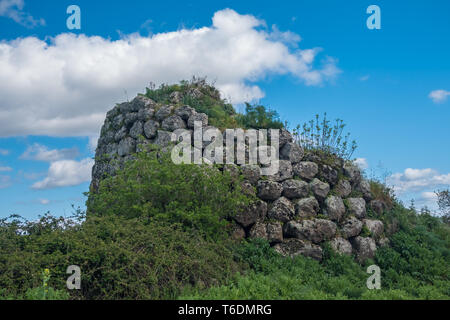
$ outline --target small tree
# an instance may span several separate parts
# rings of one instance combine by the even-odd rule
[[[443,221],[446,223],[450,223],[450,190],[446,188],[446,190],[437,191],[436,193],[438,198],[438,204],[439,208],[443,214]]]

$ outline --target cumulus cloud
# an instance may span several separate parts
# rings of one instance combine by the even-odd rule
[[[0,43],[0,130],[0,136],[32,135],[73,136],[94,136],[98,134],[106,112],[118,102],[125,100],[124,89],[130,97],[143,90],[150,81],[157,84],[178,82],[196,75],[214,80],[222,95],[234,104],[262,98],[264,94],[254,82],[263,79],[269,75],[293,75],[308,85],[320,85],[334,78],[340,71],[336,66],[336,60],[327,56],[317,62],[320,48],[295,48],[301,37],[289,32],[281,32],[277,29],[267,29],[264,22],[250,15],[242,15],[228,8],[215,13],[210,26],[156,34],[146,37],[134,34],[115,41],[96,36],[61,34],[46,42],[33,37],[22,38]]]
[[[369,167],[368,162],[366,158],[358,158],[356,159],[355,159],[354,163],[362,170],[364,170],[368,168]]]
[[[0,16],[7,17],[24,26],[28,28],[32,28],[41,25],[45,25],[45,20],[41,18],[42,19],[37,19],[33,18],[30,14],[23,11],[25,4],[23,0],[0,0]]]
[[[79,154],[78,148],[56,149],[48,149],[48,147],[35,143],[27,148],[24,153],[20,157],[20,159],[41,161],[50,162],[67,159],[72,159],[76,158]]]
[[[51,163],[46,178],[33,184],[32,187],[34,189],[50,189],[60,187],[75,186],[85,182],[89,182],[91,179],[91,172],[94,160],[90,158],[87,158],[80,161],[68,160],[64,160],[56,161]]]
[[[12,171],[12,168],[10,167],[0,167],[0,172],[8,172]]]
[[[446,174],[441,174],[435,170],[430,168],[422,169],[416,169],[408,168],[402,173],[395,173],[390,176],[387,180],[388,184],[392,185],[395,191],[399,193],[411,192],[420,191],[427,189],[434,188],[440,186],[450,185],[450,173]]]
[[[434,103],[442,103],[446,101],[447,97],[448,96],[450,95],[450,91],[448,91],[440,89],[441,90],[436,90],[432,91],[429,95],[429,98],[433,100]]]

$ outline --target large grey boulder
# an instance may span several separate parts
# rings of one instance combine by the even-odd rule
[[[252,227],[249,232],[249,237],[252,238],[268,239],[267,233],[267,229],[266,224],[265,224],[261,222],[256,222]]]
[[[120,142],[123,138],[125,138],[128,133],[128,128],[127,130],[126,126],[122,126],[115,134],[114,139],[116,142]]]
[[[324,212],[331,220],[335,221],[339,221],[344,215],[346,210],[343,201],[340,197],[334,196],[333,195],[328,197],[325,201],[325,208]]]
[[[309,198],[300,199],[296,201],[294,205],[295,207],[296,216],[300,218],[308,218],[315,217],[318,213],[320,209],[319,203],[318,202],[315,197],[307,197]]]
[[[346,199],[348,207],[349,213],[360,219],[364,218],[366,214],[366,203],[364,199],[362,198],[349,198],[347,200]]]
[[[278,220],[276,221],[286,222],[293,219],[295,215],[295,209],[293,205],[287,198],[283,197],[282,197],[278,199],[271,205],[267,215],[269,219]]]
[[[297,176],[305,180],[309,181],[313,179],[318,173],[318,166],[316,163],[308,161],[303,161],[294,165],[293,168],[294,176]]]
[[[174,131],[178,129],[184,129],[186,128],[186,124],[185,123],[181,117],[177,115],[173,115],[168,117],[163,120],[161,126],[163,130],[170,131]]]
[[[133,125],[130,130],[130,136],[135,139],[138,139],[142,134],[143,136],[143,123],[140,121],[136,121]]]
[[[129,155],[136,152],[136,142],[134,139],[130,137],[126,137],[119,142],[118,151],[118,155],[120,156],[124,156]]]
[[[261,176],[261,170],[259,166],[257,165],[242,165],[241,168],[242,175],[243,175],[245,179],[249,181],[250,183],[255,184],[257,183]]]
[[[154,114],[154,110],[153,108],[149,108],[145,107],[147,108],[143,108],[138,111],[138,120],[144,122],[144,123],[152,118]]]
[[[202,113],[198,113],[191,115],[188,119],[187,125],[189,129],[194,129],[194,125],[196,121],[198,121],[202,123],[202,127],[204,127],[208,125],[208,117],[206,114]]]
[[[351,185],[349,181],[345,179],[340,179],[342,180],[339,180],[334,189],[336,194],[342,198],[346,198],[347,197],[351,194],[352,190],[352,189]]]
[[[137,112],[142,109],[146,108],[150,108],[154,106],[155,104],[155,102],[151,99],[147,97],[142,95],[138,95],[138,96],[134,98],[131,102],[130,111]]]
[[[274,181],[268,180],[259,180],[257,186],[258,197],[263,200],[274,200],[278,199],[281,195],[283,190],[283,186],[281,184]]]
[[[158,130],[157,132],[157,136],[154,142],[154,144],[160,147],[164,148],[168,146],[173,142],[174,142],[175,136],[175,134],[174,133],[162,130]]]
[[[330,190],[330,187],[328,183],[323,182],[316,178],[310,182],[310,188],[313,193],[316,197],[317,198],[322,201],[326,198]]]
[[[174,108],[174,107],[170,105],[166,105],[161,107],[156,111],[156,112],[154,116],[157,121],[161,121],[168,117],[172,112]]]
[[[283,235],[281,223],[277,222],[266,223],[266,228],[267,238],[270,243],[278,243],[283,241]]]
[[[278,172],[273,175],[268,176],[268,179],[278,182],[281,182],[285,180],[290,179],[293,177],[292,166],[290,162],[286,160],[279,160],[278,163],[278,168],[279,166]]]
[[[340,237],[336,237],[338,238],[335,238],[330,241],[330,245],[335,252],[346,255],[351,255],[352,253],[352,246],[350,242],[346,239]]]
[[[252,204],[247,208],[237,213],[234,218],[238,223],[244,227],[247,227],[259,221],[263,221],[267,214],[267,203],[258,199],[256,202]]]
[[[286,180],[282,183],[283,187],[283,196],[284,196],[290,199],[307,197],[309,193],[309,184],[303,181],[291,179],[287,180]]]
[[[363,179],[361,179],[361,180],[357,185],[355,189],[363,194],[363,198],[367,201],[368,201],[372,200],[372,196],[370,184],[367,180]]]
[[[284,256],[290,257],[294,257],[300,255],[312,258],[316,260],[321,261],[323,256],[323,252],[320,246],[311,243],[311,242],[299,239],[284,239],[283,242],[279,243],[274,246],[275,251],[279,253]]]
[[[160,125],[157,121],[152,120],[148,120],[144,125],[144,131],[145,135],[148,139],[152,139],[155,137],[156,137],[158,129],[159,129]]]
[[[388,209],[387,208],[386,203],[381,200],[372,200],[369,205],[372,210],[373,211],[377,214],[379,215],[383,214],[384,211]]]
[[[384,226],[383,222],[379,220],[365,219],[363,221],[364,224],[368,229],[371,233],[372,237],[376,239],[380,237],[383,233],[384,231]]]
[[[176,92],[172,92],[169,97],[171,103],[178,104],[182,101],[183,97],[182,93],[178,91],[174,91]]]
[[[352,239],[352,244],[354,251],[355,251],[358,262],[362,263],[368,259],[372,259],[374,258],[377,247],[376,246],[375,240],[369,237],[362,237],[358,236],[358,237]]]
[[[338,182],[338,171],[332,167],[328,165],[321,165],[320,170],[320,174],[321,178],[333,186]]]
[[[189,106],[183,106],[175,110],[175,114],[181,117],[183,120],[188,121],[189,117],[195,114],[197,114],[196,113],[195,109]]]
[[[279,130],[279,148],[281,148],[287,143],[292,143],[294,140],[290,132],[287,130],[283,128]],[[268,141],[271,141],[271,130],[268,130]]]
[[[241,240],[245,238],[246,236],[245,229],[244,231],[243,227],[237,224],[233,224],[231,228],[231,230],[230,234],[232,239],[237,240]]]
[[[118,114],[112,119],[111,123],[112,127],[116,130],[120,129],[124,124],[124,122],[125,118],[123,114]]]
[[[127,113],[125,116],[124,123],[127,128],[131,128],[134,123],[138,120],[138,114],[137,112],[133,112],[131,113]]]
[[[280,158],[283,160],[287,160],[294,164],[300,162],[304,154],[304,153],[303,149],[296,143],[288,142],[280,149]]]
[[[361,179],[361,172],[360,170],[355,164],[351,163],[347,163],[345,164],[344,164],[343,168],[345,176],[348,177],[351,182],[351,183],[358,184]]]
[[[307,240],[311,241],[315,243],[319,243],[323,241],[332,239],[335,235],[337,230],[336,224],[329,220],[321,219],[314,219],[312,220],[294,221],[290,221],[284,225],[284,234],[289,237],[294,237],[303,240]]]
[[[348,238],[354,237],[360,234],[363,226],[363,223],[359,220],[354,217],[350,217],[343,222],[341,229],[341,233],[343,237]]]

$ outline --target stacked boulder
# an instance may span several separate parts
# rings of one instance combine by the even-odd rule
[[[242,186],[244,192],[258,199],[249,208],[239,211],[234,218],[233,238],[260,238],[267,239],[276,251],[286,256],[304,255],[318,260],[322,259],[322,244],[329,243],[334,250],[342,254],[350,255],[354,254],[360,262],[373,257],[378,246],[388,245],[388,241],[384,234],[383,221],[371,219],[366,215],[369,207],[371,212],[380,214],[385,208],[383,202],[373,199],[368,181],[363,178],[359,169],[353,163],[335,158],[325,160],[315,154],[306,154],[287,130],[281,129],[279,143],[279,171],[271,176],[261,176],[261,168],[257,165],[240,165],[224,164],[222,170],[243,175],[244,181]],[[200,121],[203,127],[208,128],[208,116],[186,105],[180,105],[178,97],[173,94],[174,105],[161,105],[144,96],[139,96],[130,102],[121,103],[108,112],[99,139],[92,176],[91,191],[95,192],[101,179],[112,174],[126,162],[134,159],[134,153],[142,151],[141,145],[155,145],[162,148],[169,148],[174,141],[174,131],[178,129],[194,130],[194,121]]]

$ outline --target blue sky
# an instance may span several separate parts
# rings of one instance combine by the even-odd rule
[[[0,0],[0,173],[0,218],[15,212],[31,219],[49,210],[56,215],[71,214],[71,204],[84,206],[83,192],[88,190],[92,152],[105,112],[119,102],[143,90],[148,83],[175,82],[195,74],[216,80],[224,95],[238,105],[249,98],[275,109],[293,126],[326,111],[330,118],[342,118],[359,146],[355,156],[366,169],[367,174],[385,175],[405,202],[414,197],[418,205],[434,206],[433,191],[450,185],[450,125],[450,2],[444,1],[278,1],[275,6],[273,1],[197,1],[193,2],[141,1],[104,1]],[[81,30],[68,30],[66,9],[71,3],[81,7]],[[368,30],[366,8],[373,3],[381,8],[381,30]]]

